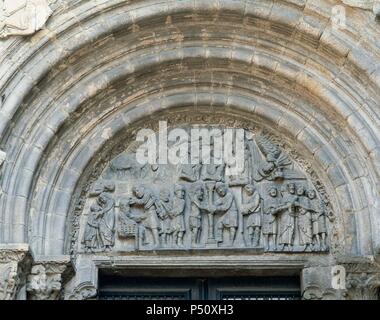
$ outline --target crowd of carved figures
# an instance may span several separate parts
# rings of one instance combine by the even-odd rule
[[[328,251],[326,217],[327,219],[327,202],[322,200],[311,183],[295,169],[293,163],[283,151],[264,136],[259,136],[245,144],[248,155],[245,159],[247,164],[242,175],[227,178],[225,164],[183,165],[178,169],[176,178],[157,184],[140,182],[135,184],[127,195],[115,196],[115,182],[104,183],[97,186],[92,193],[94,200],[89,209],[89,213],[83,235],[82,243],[86,252],[109,251],[113,249],[116,236],[121,240],[132,240],[134,250],[209,248],[263,248],[267,251],[289,252],[296,251]],[[124,163],[123,168],[132,169]],[[158,170],[157,165],[150,170]],[[118,165],[122,165],[119,158]]]

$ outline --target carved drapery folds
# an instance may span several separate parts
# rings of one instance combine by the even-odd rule
[[[27,284],[26,288],[28,295],[28,299],[33,300],[56,300],[60,298],[62,286],[63,277],[63,273],[67,270],[68,265],[68,261],[57,262],[52,261],[48,262],[41,262],[33,266],[27,280]]]
[[[51,16],[52,12],[46,0],[0,0],[0,39],[17,35],[30,35],[41,29],[45,24],[49,17]]]
[[[18,292],[20,288],[21,280],[21,273],[22,271],[20,267],[26,257],[28,250],[27,246],[21,245],[14,245],[10,246],[2,245],[0,248],[0,300],[12,300],[16,299]]]
[[[334,221],[331,205],[325,191],[321,192],[321,183],[316,187],[311,179],[304,171],[270,135],[262,131],[253,133],[245,130],[244,147],[244,168],[237,174],[231,174],[231,165],[217,160],[211,147],[211,163],[167,165],[142,165],[137,162],[135,152],[130,151],[122,153],[111,161],[87,194],[86,198],[81,198],[76,208],[82,208],[84,215],[73,223],[72,252],[94,253],[116,251],[210,249],[243,249],[262,250],[274,252],[325,252],[329,250],[328,221]]]

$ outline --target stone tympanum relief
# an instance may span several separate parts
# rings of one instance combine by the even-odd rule
[[[216,160],[211,145],[210,162],[203,164],[147,164],[141,165],[136,160],[135,149],[130,149],[120,154],[109,163],[95,183],[84,202],[78,238],[78,252],[128,252],[150,250],[248,249],[275,252],[324,252],[329,250],[328,235],[328,222],[333,216],[329,202],[325,194],[319,192],[299,164],[290,157],[266,132],[252,133],[245,130],[244,143],[244,166],[239,174],[232,175],[228,167],[232,165]]]
[[[34,33],[42,28],[52,13],[52,12],[46,0],[0,0],[0,38],[5,38],[9,36],[20,35],[29,35]]]

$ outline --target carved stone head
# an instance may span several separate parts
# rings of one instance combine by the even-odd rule
[[[268,193],[270,196],[274,198],[277,197],[278,192],[276,188],[272,187],[273,188],[270,188]]]
[[[103,193],[99,195],[98,201],[99,205],[103,206],[107,204],[107,202],[111,199],[109,195],[107,193]]]
[[[296,192],[296,187],[294,183],[290,183],[289,185],[288,183],[288,192],[291,194],[295,194]]]
[[[144,197],[145,192],[145,188],[142,186],[138,186],[133,188],[133,193],[136,197],[140,199]]]
[[[310,200],[311,199],[312,200],[316,198],[316,194],[314,190],[310,189],[312,190],[309,190],[307,194]]]
[[[297,188],[297,195],[299,196],[303,196],[305,192],[305,189],[303,185],[299,185]]]
[[[267,162],[263,167],[263,169],[262,169],[264,173],[269,175],[275,168],[275,166],[273,162]]]
[[[220,182],[216,184],[216,191],[219,196],[224,197],[227,193],[227,187],[224,183],[220,183]]]
[[[184,199],[185,195],[185,190],[183,186],[178,184],[176,186],[175,184],[174,192],[177,198]]]
[[[247,184],[244,188],[244,189],[248,195],[253,195],[255,191],[255,189],[253,185],[251,184]]]

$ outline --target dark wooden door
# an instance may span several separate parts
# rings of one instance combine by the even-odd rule
[[[210,278],[171,278],[167,277],[163,278],[145,277],[109,277],[108,275],[107,279],[100,278],[99,299],[104,300],[293,300],[300,299],[300,289],[299,278],[295,277],[240,277],[218,278],[214,277]]]

